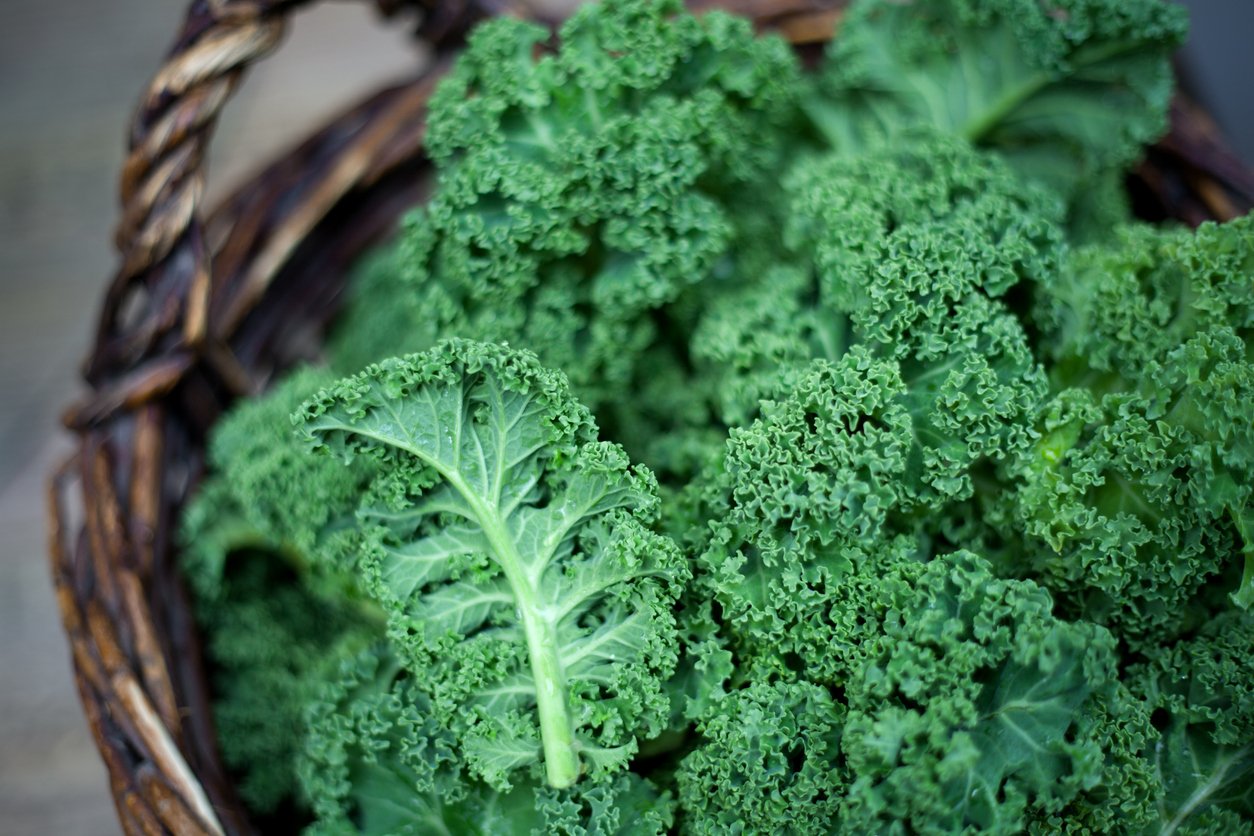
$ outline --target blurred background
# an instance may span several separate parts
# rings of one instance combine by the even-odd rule
[[[179,24],[185,4],[176,0],[0,0],[0,832],[12,836],[57,834],[89,836],[118,833],[104,774],[80,711],[48,576],[44,487],[47,471],[70,449],[56,416],[77,391],[76,372],[96,316],[98,299],[114,263],[109,239],[116,219],[116,178],[124,153],[125,124],[144,84],[157,67]],[[367,3],[322,4],[298,16],[283,50],[252,73],[229,108],[214,144],[209,191],[220,196],[249,172],[355,99],[428,59],[408,41],[403,25],[382,26]],[[1247,92],[1254,73],[1254,3],[1225,0],[1187,0],[1194,17],[1194,35],[1185,57],[1187,72],[1243,159],[1254,161],[1254,108]]]

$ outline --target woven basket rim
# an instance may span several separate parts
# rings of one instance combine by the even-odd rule
[[[121,266],[105,293],[94,348],[83,369],[90,394],[67,410],[63,422],[75,434],[76,450],[49,478],[51,567],[81,702],[108,775],[120,822],[127,833],[251,833],[251,828],[218,758],[200,654],[188,602],[173,566],[173,530],[180,507],[201,474],[205,433],[233,398],[255,393],[283,368],[309,352],[309,334],[333,315],[342,281],[354,257],[386,233],[403,210],[425,198],[427,166],[422,151],[426,99],[470,25],[481,18],[508,13],[556,25],[525,0],[371,0],[386,15],[418,10],[417,35],[433,47],[437,61],[422,75],[364,99],[284,155],[206,214],[200,209],[205,151],[215,120],[247,68],[277,46],[288,15],[308,0],[193,0],[168,58],[140,100],[120,185],[123,212],[117,238]],[[1179,96],[1171,108],[1171,132],[1151,149],[1133,184],[1163,211],[1190,223],[1235,217],[1254,205],[1254,175],[1227,149],[1215,124],[1199,106]],[[777,30],[801,48],[827,40],[838,22],[843,0],[694,0],[694,10],[719,6],[752,17],[760,28]]]

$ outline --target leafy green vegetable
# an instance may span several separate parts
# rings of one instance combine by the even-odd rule
[[[462,58],[431,100],[426,148],[440,168],[439,188],[429,205],[411,219],[400,271],[382,267],[362,288],[363,299],[337,341],[339,365],[350,371],[381,357],[425,349],[447,336],[522,343],[569,376],[579,396],[595,408],[614,400],[630,378],[638,356],[658,335],[652,313],[707,276],[727,250],[732,230],[727,206],[742,189],[753,189],[776,151],[760,131],[784,120],[800,86],[798,63],[781,39],[755,39],[747,22],[715,12],[698,19],[679,15],[678,0],[613,1],[577,12],[561,31],[561,50],[535,57],[550,34],[540,26],[504,18],[477,28]]]
[[[368,486],[371,474],[366,463],[347,468],[335,462],[308,456],[305,444],[291,431],[290,414],[305,400],[336,378],[325,370],[301,369],[288,376],[263,398],[242,403],[217,425],[208,452],[208,462],[215,474],[184,518],[185,564],[190,583],[201,597],[215,598],[222,580],[225,561],[235,550],[250,549],[274,552],[303,574],[306,581],[318,589],[333,594],[337,589],[357,587],[355,564],[358,546],[350,526],[362,491]]]
[[[935,0],[906,3],[877,0],[852,5],[818,82],[824,95],[811,101],[810,110],[833,145],[846,153],[863,150],[911,125],[921,122],[1002,153],[1026,176],[1046,182],[1069,199],[1090,186],[1103,171],[1124,168],[1140,155],[1142,146],[1161,134],[1173,83],[1166,57],[1182,42],[1186,27],[1183,8],[1154,0],[1052,0]]]
[[[196,598],[197,619],[208,638],[205,651],[214,673],[215,718],[227,766],[238,773],[240,795],[257,811],[270,812],[297,793],[295,759],[303,744],[305,708],[325,673],[328,658],[380,635],[383,616],[361,599],[354,567],[357,543],[348,527],[368,479],[367,470],[312,457],[291,430],[290,412],[334,377],[323,371],[307,369],[292,373],[264,398],[242,403],[219,423],[209,448],[209,461],[215,472],[183,519],[184,572]]]
[[[1244,609],[1254,602],[1254,542],[1250,538],[1251,491],[1254,484],[1254,357],[1250,349],[1254,327],[1254,228],[1247,217],[1224,226],[1209,225],[1193,233],[1129,227],[1107,246],[1079,249],[1056,281],[1038,289],[1036,313],[1059,397],[1042,407],[1039,422],[1042,439],[1021,461],[1015,519],[1028,530],[1032,564],[1077,612],[1099,621],[1121,620],[1135,639],[1160,642],[1163,628],[1175,631],[1207,620],[1211,613],[1187,606],[1201,588],[1230,566],[1244,564],[1243,579],[1231,594]]]
[[[694,334],[692,349],[705,378],[714,380],[719,416],[732,427],[754,416],[761,399],[796,388],[795,377],[816,357],[836,362],[855,344],[902,364],[901,374],[920,385],[911,387],[923,401],[912,408],[917,415],[944,414],[951,445],[980,444],[993,423],[1015,432],[1014,413],[1034,403],[1043,384],[1034,368],[1021,326],[991,300],[1021,281],[1048,278],[1057,270],[1059,208],[1054,198],[1026,187],[996,161],[955,140],[927,133],[913,142],[890,146],[851,160],[831,156],[799,163],[785,186],[791,199],[787,233],[797,254],[791,268],[778,268],[742,290],[713,301]],[[886,181],[903,184],[889,194],[868,185]],[[963,388],[997,386],[989,389],[966,401]],[[1007,449],[1021,442],[1003,438],[988,446]],[[969,422],[985,422],[983,432]]]
[[[487,836],[502,833],[563,833],[605,836],[665,833],[672,822],[673,804],[646,780],[631,774],[584,780],[571,789],[557,790],[528,780],[504,793],[470,777],[455,736],[436,722],[430,696],[404,671],[384,643],[344,660],[335,678],[330,679],[311,704],[308,739],[300,764],[301,777],[319,818],[313,833],[417,834],[454,833]]]
[[[438,719],[457,732],[473,773],[502,790],[510,789],[510,772],[542,760],[549,785],[559,788],[573,785],[585,768],[595,773],[619,770],[636,749],[636,739],[659,734],[670,709],[661,685],[675,667],[675,628],[670,609],[688,571],[675,545],[646,527],[656,513],[656,488],[648,471],[630,469],[620,447],[593,440],[596,429],[587,410],[573,400],[564,377],[539,367],[532,354],[454,340],[421,355],[385,361],[322,392],[298,412],[298,428],[319,447],[347,461],[366,456],[381,473],[358,516],[373,532],[365,568],[371,594],[389,615],[391,636],[410,669],[422,670]]]
[[[890,576],[883,587],[900,595],[885,612],[878,654],[853,678],[860,688],[849,697],[851,715],[844,731],[850,766],[856,778],[846,802],[844,819],[853,830],[879,826],[903,817],[929,829],[955,831],[968,827],[998,831],[1021,830],[1024,812],[1056,809],[1083,787],[1099,780],[1100,745],[1077,734],[1075,714],[1112,681],[1114,640],[1100,628],[1058,621],[1050,614],[1050,597],[1034,583],[994,579],[985,560],[961,552],[931,560],[922,570],[903,573],[902,582]]]
[[[678,775],[681,802],[688,816],[684,828],[692,833],[717,834],[753,828],[752,822],[770,823],[759,832],[769,832],[792,811],[806,810],[805,817],[792,820],[792,833],[821,834],[832,832],[842,788],[839,755],[840,728],[845,713],[823,688],[807,683],[760,682],[728,695],[718,712],[697,727],[707,742],[683,760]]]
[[[210,658],[223,753],[253,811],[303,814],[319,834],[1234,833],[1254,830],[1254,227],[1252,218],[1188,230],[1133,223],[1121,180],[1165,122],[1170,54],[1184,33],[1180,9],[1156,0],[855,0],[821,65],[808,72],[783,42],[721,12],[692,17],[674,0],[609,0],[580,9],[557,35],[513,19],[480,26],[431,102],[427,140],[438,183],[393,242],[364,258],[326,352],[332,370],[300,370],[226,416],[209,440],[209,476],[183,519],[183,560]]]
[[[239,774],[237,785],[242,798],[256,811],[269,813],[298,792],[296,762],[306,736],[305,713],[327,671],[328,660],[372,640],[380,631],[379,623],[354,605],[313,594],[292,581],[292,569],[266,552],[244,550],[236,552],[221,577],[215,578],[216,593],[199,601],[198,618],[209,639],[205,652],[213,668],[215,719],[226,765]]]
[[[1248,829],[1248,817],[1254,813],[1254,681],[1248,676],[1254,657],[1254,621],[1247,615],[1230,614],[1209,625],[1201,636],[1153,654],[1148,664],[1133,674],[1135,687],[1152,710],[1150,723],[1161,728],[1161,742],[1141,755],[1151,760],[1162,787],[1156,812],[1163,818],[1162,833],[1173,833],[1207,807],[1217,808],[1215,817],[1229,826]]]

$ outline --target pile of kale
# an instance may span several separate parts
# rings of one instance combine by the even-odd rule
[[[427,139],[439,186],[392,243],[362,263],[320,365],[295,371],[221,421],[209,446],[212,472],[184,517],[183,554],[213,670],[221,750],[253,812],[304,810],[313,833],[622,833],[1036,832],[1235,833],[1254,829],[1254,225],[1248,218],[1192,230],[1133,222],[1122,185],[1127,170],[1165,126],[1170,55],[1184,37],[1182,10],[1157,0],[861,0],[848,10],[820,68],[804,72],[789,45],[726,13],[689,16],[673,0],[611,0],[579,10],[558,36],[514,19],[483,24],[431,102]]]

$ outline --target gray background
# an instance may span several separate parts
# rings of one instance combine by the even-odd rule
[[[0,0],[0,832],[7,834],[112,834],[118,832],[104,777],[79,710],[48,579],[43,501],[45,473],[68,448],[55,416],[76,391],[75,370],[83,354],[101,289],[114,261],[108,240],[115,217],[115,179],[122,157],[125,122],[143,84],[156,67],[182,16],[181,0]],[[284,50],[253,73],[229,110],[215,144],[210,183],[217,193],[347,102],[421,61],[398,28],[383,29],[360,3],[324,5],[299,16]],[[1235,145],[1247,160],[1254,160],[1254,112],[1248,97],[1254,74],[1254,4],[1243,0],[1190,0],[1196,17],[1190,65]]]

